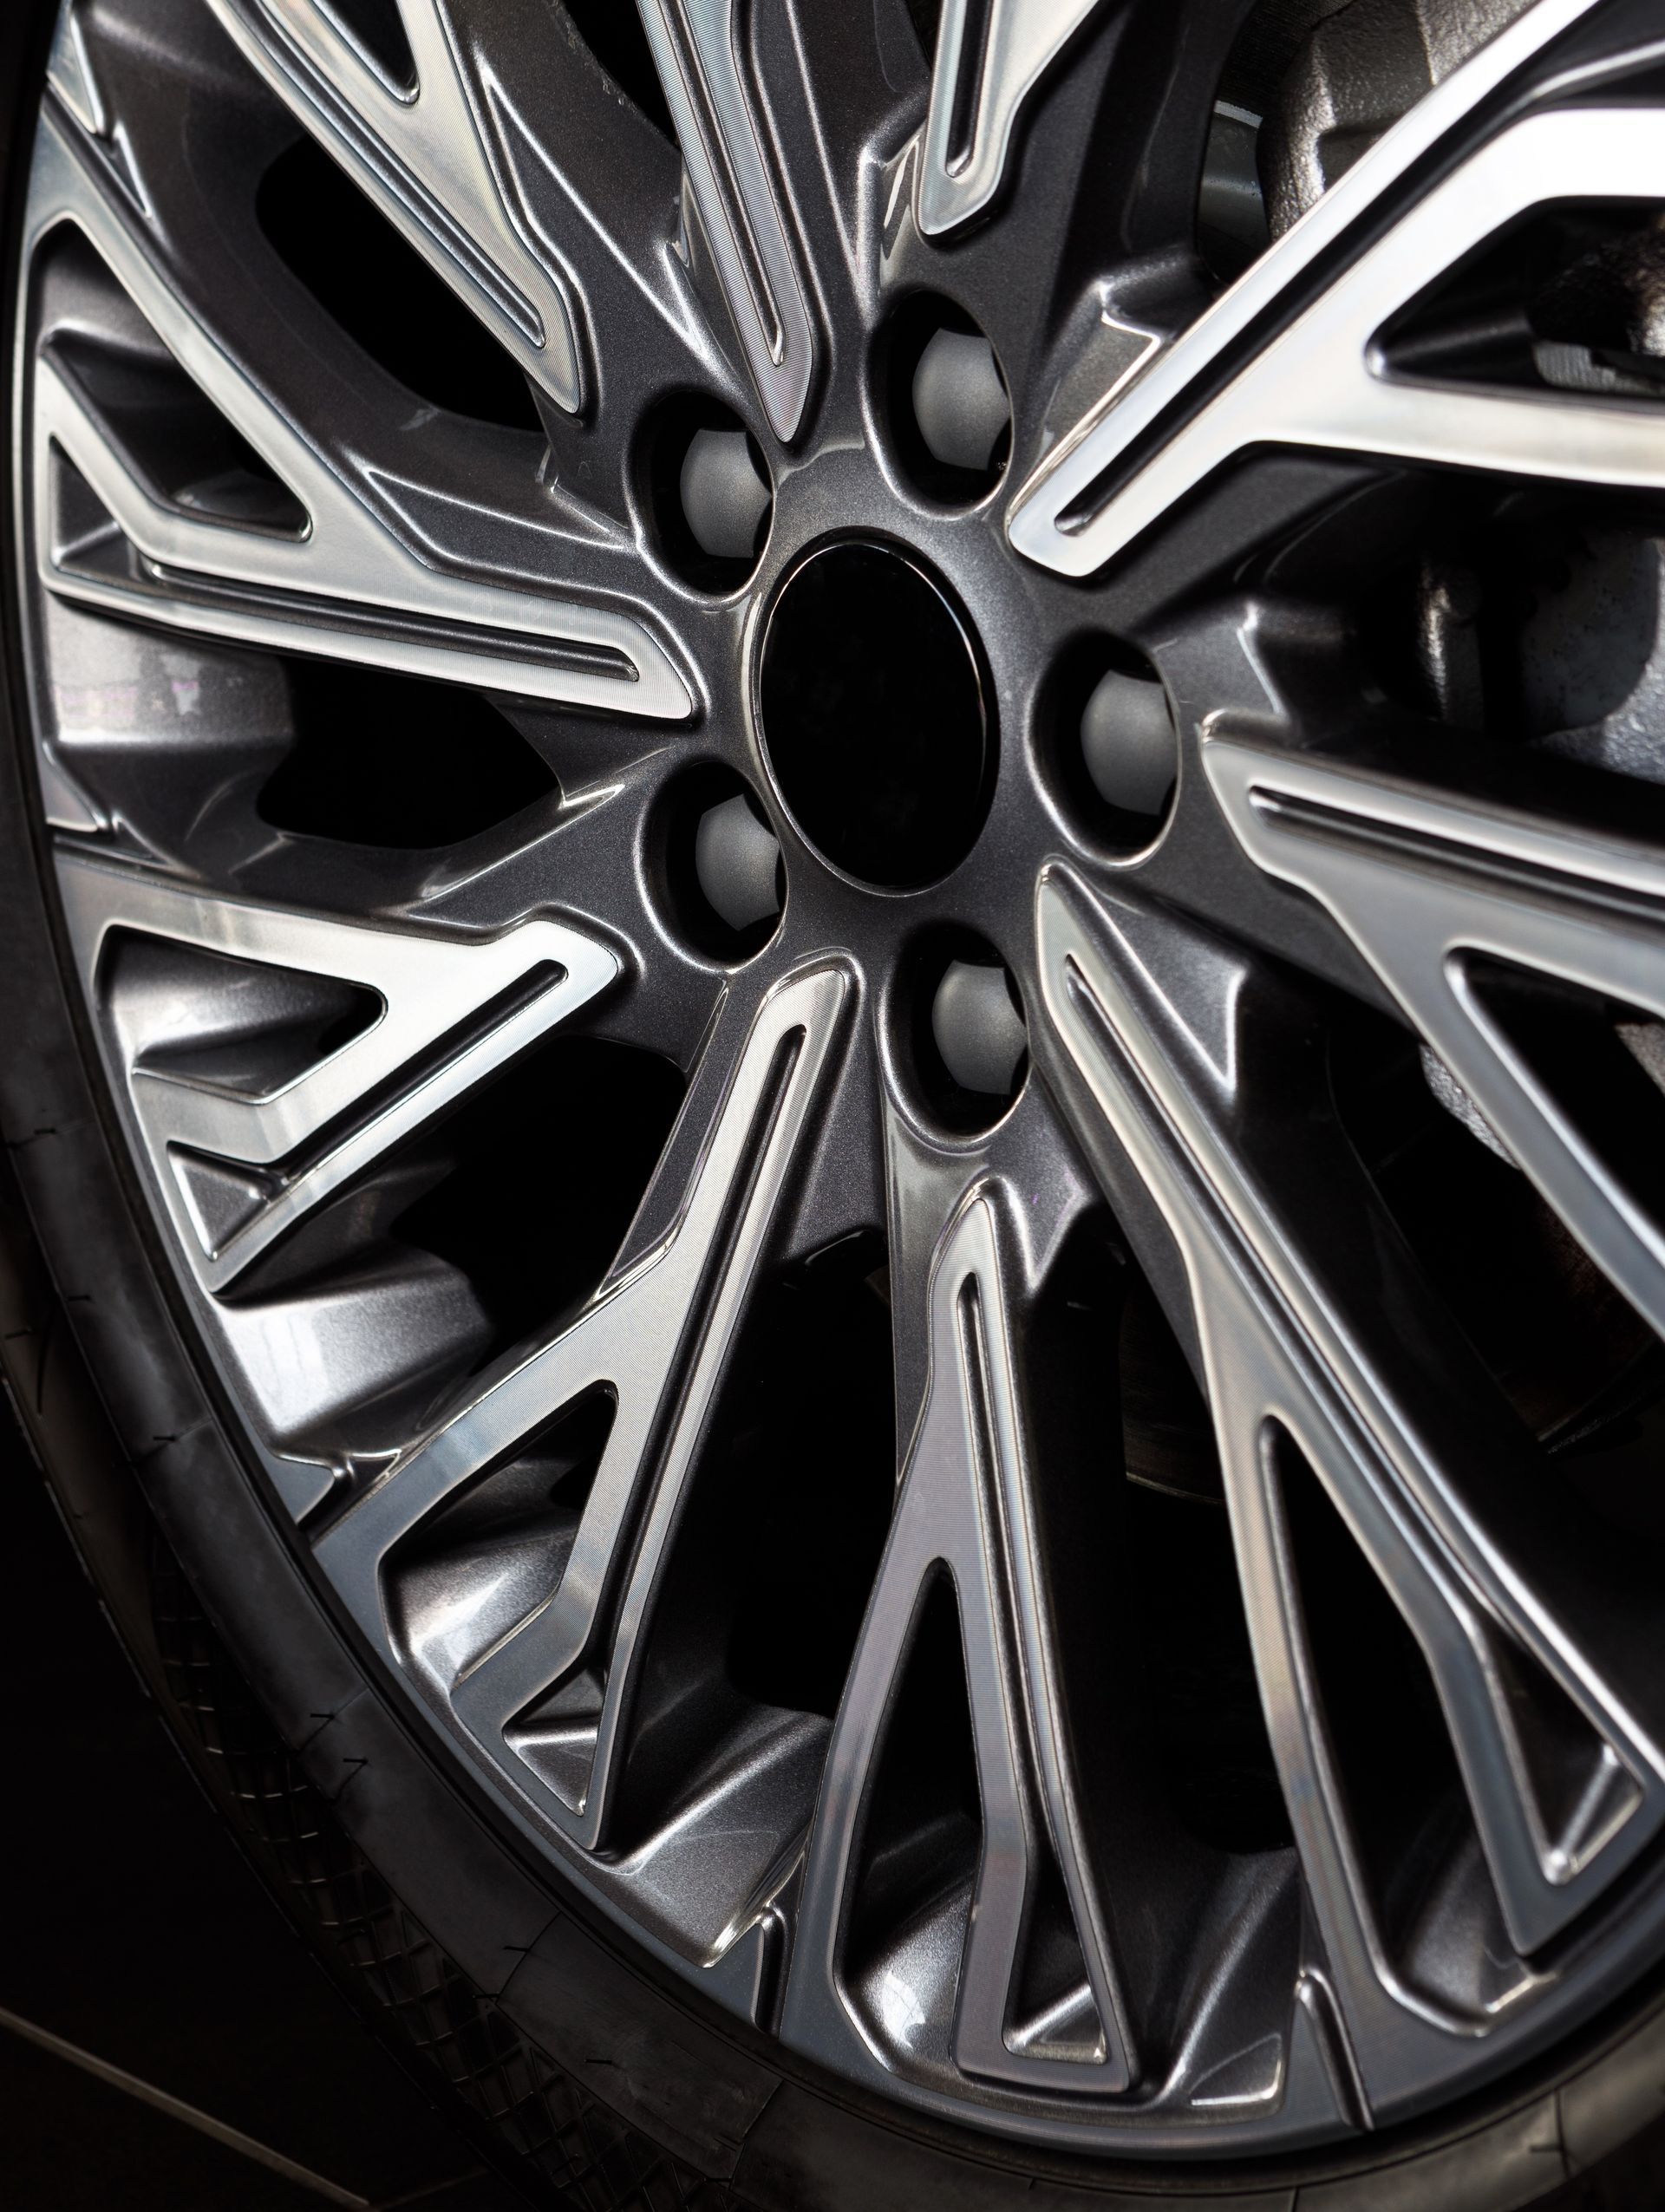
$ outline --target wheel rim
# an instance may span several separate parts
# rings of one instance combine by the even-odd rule
[[[546,1855],[665,1963],[795,2052],[882,2093],[1018,2137],[1161,2154],[1293,2146],[1431,2109],[1545,2047],[1656,1954],[1665,1713],[1650,1571],[1665,1524],[1646,1498],[1665,1285],[1652,1131],[1665,1060],[1657,689],[1661,155],[1623,11],[1577,0],[1500,7],[1466,52],[1411,5],[1318,9],[1272,66],[1254,12],[954,0],[850,25],[643,0],[642,44],[603,10],[441,0],[69,0],[58,23],[25,220],[17,480],[37,758],[65,932],[134,1160],[265,1491],[394,1685]],[[1348,66],[1379,16],[1422,42],[1352,109]],[[379,219],[392,276],[354,253]]]

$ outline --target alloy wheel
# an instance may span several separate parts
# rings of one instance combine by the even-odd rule
[[[546,1859],[659,1962],[804,2060],[937,2115],[1062,2147],[1211,2155],[1323,2141],[1446,2104],[1567,2034],[1656,1957],[1664,1928],[1665,1680],[1655,1630],[1665,1270],[1662,549],[1665,157],[1646,10],[1576,0],[1270,9],[1084,0],[874,0],[871,9],[477,0],[65,0],[38,132],[23,256],[17,441],[39,786],[70,962],[137,1174],[261,1489],[396,1694]]]

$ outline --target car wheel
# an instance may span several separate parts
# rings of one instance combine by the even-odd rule
[[[4,1360],[20,1408],[123,1636],[210,1786],[340,1980],[526,2189],[591,2207],[1446,2207],[1654,2203],[1665,1912],[1664,1508],[1665,1111],[1665,169],[1655,11],[1595,0],[878,0],[854,10],[779,0],[71,0],[16,7],[5,29],[12,397],[3,852]]]

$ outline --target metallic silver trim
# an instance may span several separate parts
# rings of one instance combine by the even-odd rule
[[[813,371],[816,341],[803,279],[771,173],[757,102],[748,87],[742,52],[745,33],[736,0],[637,0],[664,92],[674,120],[689,180],[748,366],[776,436],[791,440],[800,425]]]
[[[56,869],[67,924],[89,1003],[104,1001],[100,967],[112,932],[133,931],[271,967],[352,982],[376,994],[382,1009],[368,1028],[266,1094],[239,1094],[126,1059],[111,1067],[117,1086],[130,1099],[145,1150],[183,1250],[205,1291],[221,1295],[297,1221],[606,988],[621,971],[618,956],[594,940],[553,921],[532,917],[494,939],[454,939],[240,902],[60,846]],[[222,1241],[206,1240],[175,1156],[180,1150],[269,1173],[263,1201]],[[487,1028],[433,1064],[441,1043],[500,1005],[506,1008]],[[352,1111],[408,1069],[413,1078],[367,1119],[355,1122]]]
[[[624,1279],[608,1287],[565,1332],[520,1362],[429,1439],[410,1451],[320,1537],[316,1556],[363,1632],[401,1665],[383,1584],[395,1547],[472,1479],[509,1458],[574,1402],[597,1389],[612,1393],[617,1411],[583,1515],[557,1584],[434,1697],[441,1720],[533,1807],[540,1821],[587,1850],[597,1843],[652,1598],[702,1427],[830,1075],[851,1010],[852,982],[842,966],[819,964],[786,979],[760,1008],[670,1234]],[[587,1667],[604,1677],[604,1689],[572,1721],[561,1783],[538,1771],[513,1739],[513,1724],[550,1691],[581,1680]],[[706,1928],[700,1948],[712,1958],[756,1922],[769,1900],[761,1892],[741,1915]]]
[[[483,69],[477,95],[462,64],[463,39],[442,0],[396,0],[417,73],[414,90],[391,86],[319,0],[207,0],[213,12],[245,56],[295,114],[325,146],[558,407],[578,413],[585,396],[579,312],[571,284],[513,187],[511,169],[493,141],[488,110],[513,104],[513,91]]]
[[[1616,483],[1659,485],[1665,478],[1654,410],[1417,385],[1386,374],[1372,347],[1383,322],[1473,245],[1516,215],[1557,197],[1665,196],[1665,160],[1647,110],[1575,111],[1531,117],[1502,134],[1428,193],[1120,484],[1113,480],[1123,456],[1213,375],[1223,356],[1298,288],[1313,265],[1489,94],[1593,5],[1593,0],[1542,0],[1415,105],[1166,352],[1091,408],[1044,457],[1012,500],[1006,524],[1010,544],[1029,558],[1065,576],[1087,577],[1105,565],[1222,464],[1254,444],[1278,443],[1467,464],[1484,453],[1487,467]]]
[[[1123,2092],[1133,2080],[1133,2058],[1096,1882],[1084,1843],[1063,1727],[1001,1258],[997,1198],[989,1186],[972,1194],[943,1234],[929,1289],[930,1380],[884,1559],[836,1722],[809,1859],[781,2032],[801,2046],[852,2055],[865,2041],[890,2065],[906,2064],[907,2051],[879,2045],[875,2024],[862,2018],[847,1981],[843,1951],[859,1822],[891,1704],[929,1577],[945,1569],[957,1595],[982,1803],[983,1845],[947,2041],[955,2064],[974,2076],[1048,2091]],[[1055,2020],[1014,2018],[1022,1946],[1044,1856],[1050,1854],[1062,1875],[1087,1976]],[[922,1993],[909,2008],[943,2036],[949,2023],[930,2020],[930,1999]]]
[[[1000,189],[1018,113],[1057,55],[1098,4],[1098,0],[944,0],[917,189],[917,222],[926,237],[944,234],[983,211]]]
[[[1599,1628],[1580,1639],[1505,1556],[1430,1445],[1424,1426],[1365,1349],[1369,1341],[1305,1248],[1297,1228],[1226,1133],[1235,1099],[1236,1040],[1189,1036],[1162,965],[1160,931],[1133,906],[1096,897],[1055,864],[1042,874],[1036,906],[1044,1002],[1049,1021],[1105,1121],[1150,1190],[1182,1257],[1202,1347],[1263,1701],[1308,1884],[1364,2091],[1378,2116],[1431,2091],[1450,2063],[1442,2048],[1450,2034],[1481,2035],[1540,1983],[1536,1973],[1498,1961],[1495,1987],[1466,2015],[1407,1986],[1384,1953],[1354,1851],[1310,1668],[1284,1530],[1272,1434],[1281,1428],[1303,1453],[1415,1635],[1434,1678],[1512,1942],[1529,1951],[1564,1928],[1629,1863],[1665,1821],[1665,1744],[1605,1674]],[[1510,1643],[1529,1654],[1574,1705],[1601,1748],[1585,1824],[1574,1839],[1547,1834],[1506,1683],[1501,1652]]]
[[[173,357],[301,502],[310,519],[300,535],[243,529],[165,505],[144,486],[84,399],[49,357],[36,361],[33,447],[36,560],[43,584],[65,597],[208,636],[352,660],[562,701],[680,721],[693,710],[690,690],[646,624],[610,610],[467,580],[432,569],[408,551],[228,357],[159,271],[137,227],[79,155],[62,121],[49,110],[42,119],[33,172],[29,252],[59,223],[72,222],[88,238]],[[119,525],[140,564],[135,577],[76,562],[56,540],[51,481],[54,447],[67,454]]]
[[[106,137],[111,121],[99,90],[87,50],[79,0],[65,0],[57,18],[48,68],[48,81],[56,95],[90,136]]]
[[[1303,889],[1334,917],[1498,1139],[1596,1262],[1656,1329],[1665,1330],[1665,1230],[1633,1196],[1489,1017],[1465,976],[1465,957],[1479,953],[1619,999],[1665,1018],[1665,863],[1649,848],[1348,768],[1216,736],[1202,754],[1211,788],[1244,851],[1267,873]]]

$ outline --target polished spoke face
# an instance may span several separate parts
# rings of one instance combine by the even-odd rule
[[[317,1548],[322,1564],[370,1635],[388,1635],[389,1569],[400,1542],[462,1490],[526,1452],[580,1401],[604,1394],[611,1415],[585,1503],[551,1549],[549,1589],[525,1588],[525,1537],[459,1550],[449,1581],[431,1562],[408,1574],[401,1626],[412,1657],[469,1741],[515,1763],[523,1790],[546,1817],[593,1850],[601,1838],[610,1797],[624,1789],[624,1716],[646,1697],[647,1617],[700,1437],[797,1160],[813,1139],[848,1009],[849,978],[826,968],[788,981],[765,1005],[746,1042],[671,1230],[662,1245],[550,1341],[385,1474],[327,1529]],[[767,1913],[808,1812],[823,1723],[781,1713],[740,1721],[724,1734],[695,1790],[664,1828],[630,1852],[627,1881],[638,1909],[699,1955],[715,1958]],[[711,1845],[744,1837],[712,1879]]]
[[[1211,786],[1237,835],[1262,869],[1306,891],[1327,908],[1382,982],[1489,1135],[1532,1181],[1599,1265],[1656,1330],[1665,1329],[1665,1241],[1629,1164],[1566,1092],[1538,1051],[1522,988],[1534,979],[1635,1008],[1634,1035],[1665,1019],[1665,971],[1660,965],[1665,872],[1657,848],[1626,838],[1479,806],[1470,799],[1219,741],[1205,755]]]
[[[800,427],[814,367],[815,339],[793,245],[783,219],[767,123],[748,72],[736,0],[641,0],[643,16],[683,155],[692,199],[715,258],[730,313],[769,423],[780,439],[791,440]]]
[[[1048,0],[1040,7],[1015,0],[948,0],[942,12],[918,189],[918,219],[921,231],[931,235],[950,231],[981,212],[1001,189],[1020,109],[1038,82],[1097,3],[1097,0]]]
[[[72,938],[89,991],[121,957],[111,949],[128,932],[147,939],[147,958],[111,980],[108,999],[136,1118],[153,1157],[173,1168],[166,1200],[206,1288],[226,1289],[297,1219],[527,1044],[584,1005],[613,980],[621,963],[605,946],[543,919],[528,919],[495,942],[444,942],[206,896],[186,886],[66,853],[61,879]],[[319,1024],[316,1059],[261,1063],[259,1040],[291,1028],[304,1031],[310,1017]],[[167,956],[176,945],[196,954],[198,971],[219,969],[223,990],[214,997]],[[193,1195],[193,1163],[212,1170],[208,1184],[228,1206],[208,1211]],[[331,1050],[328,1028],[351,1025],[356,995],[364,1007],[358,1029]],[[441,1041],[474,1028],[479,1036],[446,1057]],[[180,1016],[187,998],[203,1016],[194,1030]],[[241,1170],[240,1204],[225,1184]],[[371,1099],[386,1100],[371,1119],[362,1110]],[[279,1180],[263,1184],[264,1173],[287,1165]],[[309,1002],[310,979],[329,995]]]
[[[66,947],[121,1127],[252,1465],[398,1695],[563,1874],[675,1974],[859,2088],[1030,2143],[1157,2157],[1290,2150],[1440,2107],[1587,2020],[1665,1944],[1665,1673],[1656,1654],[1665,1319],[1665,542],[1659,118],[1619,13],[1594,0],[1312,11],[1142,0],[65,0],[42,100],[24,244],[17,480],[37,768]]]
[[[799,1941],[826,1976],[794,1974],[789,2020],[808,2040],[850,2031],[850,2021],[827,2005],[842,1952],[862,1810],[873,1788],[872,1764],[933,1577],[951,1584],[963,1641],[983,1831],[973,1875],[939,1902],[928,1942],[911,1929],[907,1945],[870,1967],[852,1993],[879,2033],[905,2006],[912,2048],[974,2076],[1040,2088],[1126,2090],[1133,2074],[1094,1875],[1085,1856],[1056,1682],[1055,1640],[1049,1618],[1016,1377],[1016,1352],[1000,1267],[1000,1202],[981,1191],[968,1201],[939,1243],[926,1295],[929,1377],[885,1561],[829,1756],[822,1820],[808,1872]],[[1065,1922],[1074,1935],[1080,1971],[1025,2006],[1020,1970],[1049,1871],[1062,1881]]]
[[[1347,1800],[1322,1732],[1322,1693],[1306,1647],[1282,1486],[1298,1461],[1315,1473],[1417,1639],[1450,1729],[1504,1928],[1487,1927],[1481,1903],[1464,1947],[1482,1982],[1465,1997],[1479,2018],[1526,1993],[1531,1967],[1504,1966],[1497,1934],[1528,1955],[1565,1927],[1644,1847],[1665,1809],[1647,1607],[1594,1612],[1574,1561],[1549,1550],[1534,1558],[1520,1498],[1533,1479],[1529,1445],[1459,1347],[1437,1350],[1437,1324],[1414,1279],[1371,1286],[1370,1300],[1392,1300],[1398,1342],[1336,1268],[1372,1229],[1355,1164],[1311,1150],[1304,1176],[1290,1184],[1285,1130],[1255,1128],[1250,1083],[1269,1060],[1298,1054],[1309,1040],[1227,955],[1212,1000],[1227,1013],[1216,1034],[1188,1034],[1179,1008],[1197,963],[1147,917],[1095,904],[1063,874],[1048,874],[1039,892],[1038,933],[1049,1016],[1094,1106],[1154,1195],[1181,1255],[1194,1303],[1274,1744],[1357,2068],[1373,2108],[1416,2095],[1439,2059],[1439,2001],[1402,1979],[1420,1973],[1433,1992],[1441,1965],[1390,1959],[1348,1828]],[[1561,1766],[1548,1751],[1548,1732],[1559,1727]]]
[[[1257,445],[1272,443],[1464,465],[1482,453],[1498,467],[1537,475],[1657,486],[1660,469],[1649,418],[1485,392],[1427,387],[1400,373],[1380,345],[1384,327],[1477,246],[1530,211],[1577,191],[1618,199],[1656,200],[1662,189],[1660,156],[1645,114],[1585,108],[1534,115],[1491,138],[1297,312],[1321,257],[1346,250],[1414,163],[1450,140],[1474,108],[1591,3],[1587,0],[1536,6],[1410,112],[1146,373],[1122,406],[1087,408],[1018,493],[1008,521],[1013,544],[1029,558],[1068,576],[1087,576],[1103,567],[1223,466]],[[1233,353],[1285,318],[1293,319],[1233,375]]]
[[[521,42],[506,40],[494,67],[489,49],[471,49],[441,0],[414,0],[396,11],[408,46],[410,78],[366,49],[319,0],[215,0],[215,13],[242,50],[306,127],[325,140],[415,245],[482,315],[559,408],[577,414],[584,399],[584,340],[556,238],[539,238],[538,219],[518,182],[530,159],[550,169],[550,158],[519,113],[513,86]]]
[[[170,623],[193,634],[341,656],[581,704],[680,719],[690,710],[688,686],[649,625],[623,607],[585,606],[441,571],[423,542],[433,490],[311,446],[168,284],[144,221],[101,176],[95,150],[49,112],[40,134],[32,207],[42,251],[58,261],[65,290],[103,292],[104,329],[48,343],[35,363],[35,554],[43,584],[83,603]],[[224,468],[176,487],[147,480],[142,450],[150,409],[200,410],[212,424],[202,449],[245,440],[254,466]],[[132,395],[127,382],[149,368],[151,388]]]

